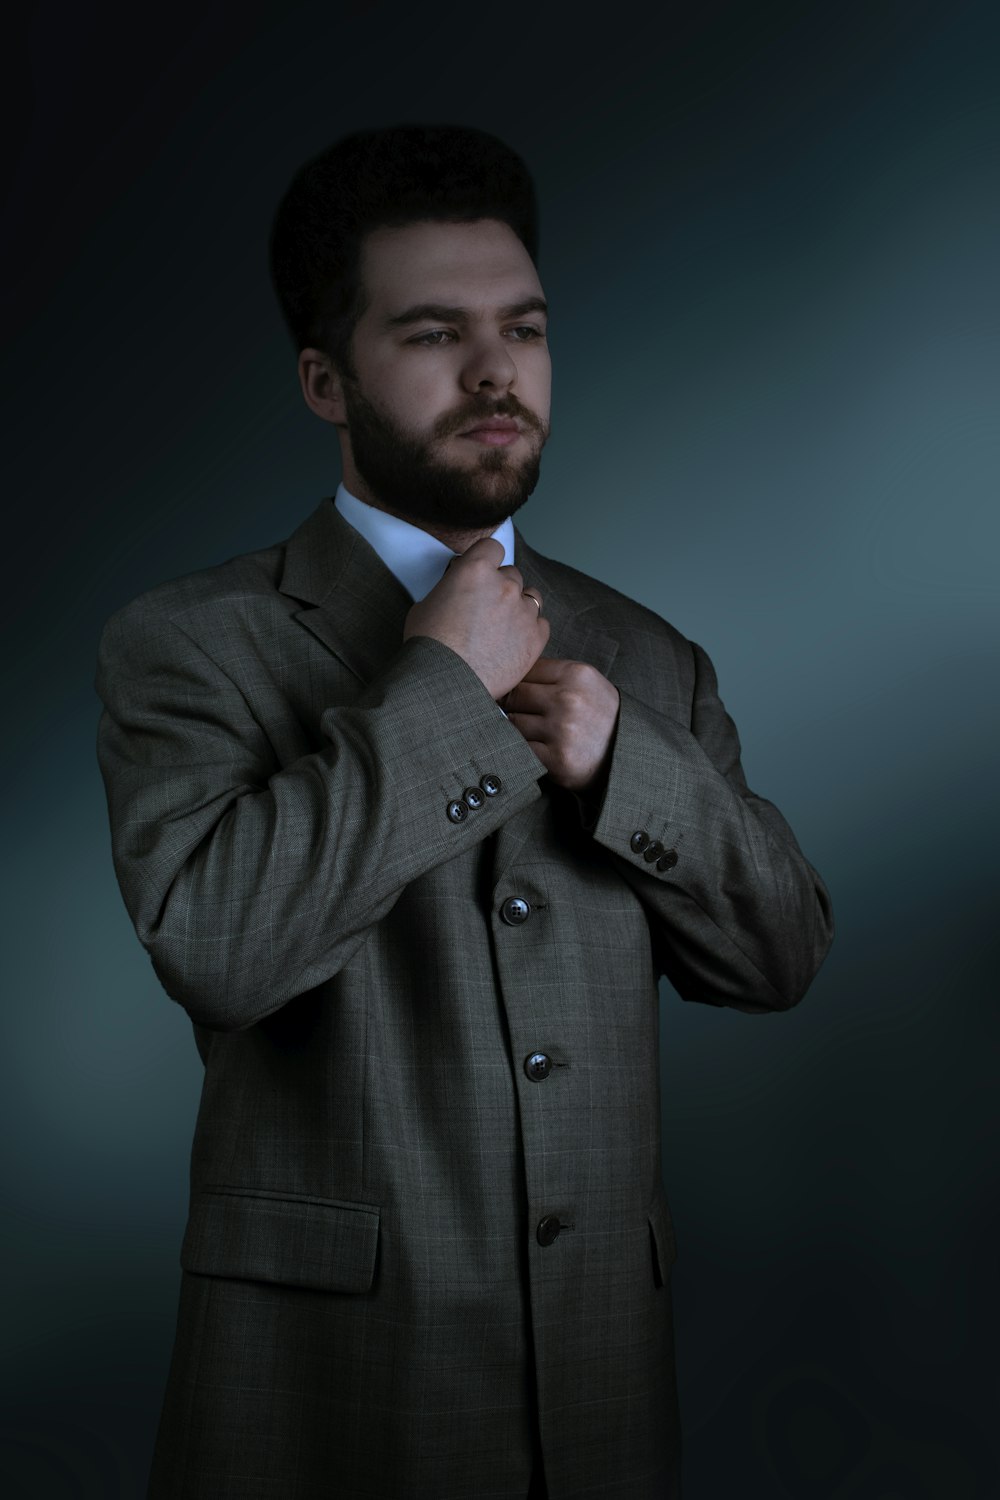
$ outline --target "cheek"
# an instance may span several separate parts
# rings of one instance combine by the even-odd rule
[[[415,359],[403,362],[387,362],[372,368],[370,389],[377,392],[379,403],[405,425],[415,430],[425,428],[435,417],[448,408],[449,398],[453,399],[453,379],[440,364]]]
[[[550,412],[551,380],[551,361],[548,348],[534,350],[530,359],[523,361],[519,369],[519,381],[522,397],[535,413],[544,420],[548,420]]]

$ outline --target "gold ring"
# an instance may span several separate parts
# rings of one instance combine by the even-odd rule
[[[540,616],[542,607],[541,603],[534,594],[530,593],[526,590],[522,590],[522,597],[528,598],[536,604]]]

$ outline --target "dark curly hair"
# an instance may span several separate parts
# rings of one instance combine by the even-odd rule
[[[295,175],[277,209],[270,237],[271,279],[297,351],[310,346],[323,349],[343,372],[351,373],[350,339],[366,305],[359,274],[362,238],[375,229],[428,220],[468,222],[489,217],[509,224],[536,263],[538,251],[537,205],[533,182],[523,160],[499,139],[478,129],[448,125],[404,124],[350,134],[305,164]]]

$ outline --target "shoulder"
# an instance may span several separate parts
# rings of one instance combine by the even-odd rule
[[[101,634],[100,657],[123,652],[130,654],[143,642],[187,641],[192,644],[207,638],[219,641],[244,621],[250,626],[294,601],[284,600],[278,590],[286,543],[277,544],[231,558],[219,564],[163,581],[134,597],[108,617]]]
[[[282,542],[249,553],[237,555],[223,562],[160,582],[136,596],[113,613],[107,623],[106,629],[118,622],[140,623],[144,620],[182,623],[206,611],[231,610],[233,606],[277,598],[286,544]]]

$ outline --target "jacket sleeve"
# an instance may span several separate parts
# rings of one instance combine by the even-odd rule
[[[318,750],[281,767],[263,726],[223,667],[176,624],[131,605],[110,620],[102,635],[96,686],[105,706],[98,732],[98,758],[107,793],[115,869],[129,914],[166,991],[201,1025],[220,1030],[241,1030],[335,974],[412,880],[469,849],[538,797],[543,767],[466,663],[447,647],[426,637],[410,639],[355,703],[323,712]],[[448,807],[486,776],[501,783],[476,809],[453,821]]]
[[[705,652],[694,643],[695,685],[690,730],[622,691],[619,718],[603,801],[590,823],[593,836],[606,849],[646,907],[657,964],[683,998],[757,1012],[790,1008],[804,995],[833,941],[831,907],[826,887],[804,857],[787,823],[775,807],[749,790],[742,772],[738,734],[718,695],[715,672]]]

